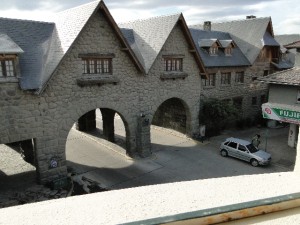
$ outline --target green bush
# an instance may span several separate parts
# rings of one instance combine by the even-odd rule
[[[225,128],[227,124],[236,118],[237,118],[238,114],[238,110],[234,107],[232,103],[227,101],[216,99],[207,99],[209,100],[202,101],[199,117],[200,124],[202,124],[206,125],[206,136],[214,136],[220,134],[221,130]]]

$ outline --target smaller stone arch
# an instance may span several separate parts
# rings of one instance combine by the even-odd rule
[[[187,103],[183,100],[179,98],[175,97],[174,97],[167,99],[160,103],[156,109],[153,116],[152,120],[152,124],[155,125],[167,128],[173,129],[180,132],[185,134],[190,132],[191,126],[191,113],[190,108]]]

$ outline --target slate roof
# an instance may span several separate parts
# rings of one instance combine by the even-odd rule
[[[189,29],[192,35],[194,42],[203,62],[204,62],[205,67],[219,67],[242,66],[250,66],[250,63],[236,44],[232,50],[232,56],[226,56],[223,49],[219,49],[218,56],[213,56],[209,55],[208,49],[202,47],[210,47],[213,42],[218,41],[223,47],[227,46],[233,42],[231,37],[229,33],[216,31],[207,31],[200,29],[194,27]]]
[[[289,34],[285,35],[276,35],[275,38],[278,43],[283,46],[286,45],[293,43],[297,41],[300,41],[300,34]]]
[[[17,54],[25,52],[8,36],[6,34],[0,33],[0,44],[1,42],[0,49],[0,54]]]
[[[275,36],[275,39],[280,43],[281,47],[282,53],[286,53],[286,58],[284,61],[289,64],[289,68],[291,68],[295,66],[298,67],[300,67],[300,53],[295,49],[300,48],[300,35],[298,34],[289,34],[287,35],[279,35]]]
[[[124,47],[128,49],[130,56],[136,64],[136,66],[142,70],[142,67],[137,60],[118,27],[113,20],[102,0],[98,0],[58,13],[54,19],[53,17],[54,22],[50,23],[22,20],[0,18],[0,35],[5,34],[0,41],[7,36],[11,39],[10,44],[14,43],[24,50],[24,54],[21,55],[19,60],[20,62],[21,78],[19,78],[20,86],[23,90],[34,90],[38,95],[42,92],[51,78],[59,64],[82,30],[89,19],[100,6],[105,12],[107,17],[115,29]],[[8,38],[5,38],[6,46],[8,43]]]
[[[295,68],[286,70],[285,70],[278,72],[272,74],[265,77],[262,77],[258,78],[258,80],[269,83],[285,85],[300,86],[300,68],[298,67]]]
[[[285,48],[290,48],[288,49],[293,48],[300,48],[300,40],[295,42],[294,42],[290,44],[285,45]]]
[[[225,22],[217,23],[211,23],[211,31],[218,31],[225,32],[229,33],[231,37],[240,49],[251,64],[253,64],[256,59],[260,53],[260,52],[263,47],[263,38],[267,30],[268,26],[271,22],[270,16],[265,18],[256,18],[241,20],[237,20]],[[203,25],[195,25],[190,28],[197,28],[203,30]],[[269,34],[272,38],[273,33]]]
[[[201,47],[211,47],[213,44],[217,42],[219,47],[219,45],[221,45],[216,38],[212,39],[214,38],[210,39],[199,39],[198,41],[198,45]]]
[[[145,70],[147,74],[148,73],[158,55],[170,34],[180,18],[181,14],[175,14],[177,15],[164,16],[156,17],[148,19],[142,20],[137,20],[129,23],[119,24],[120,29],[130,45],[138,59],[139,59]]]
[[[25,90],[35,90],[39,88],[45,77],[54,70],[55,66],[52,61],[54,56],[59,54],[60,50],[55,47],[57,42],[58,42],[54,23],[37,22],[35,21],[0,18],[0,33],[5,34],[17,45],[25,52],[20,55],[19,61],[21,73],[21,78],[19,78],[20,83],[20,87]]]

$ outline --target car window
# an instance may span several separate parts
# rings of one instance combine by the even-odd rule
[[[229,143],[229,141],[227,141],[223,144],[226,145],[230,144]]]
[[[237,143],[233,142],[230,142],[228,145],[228,146],[233,148],[237,148]]]
[[[247,149],[246,148],[244,145],[239,144],[238,149],[239,150],[245,152],[246,152]]]
[[[258,151],[258,149],[252,144],[248,144],[250,145],[247,145],[248,150],[252,153],[254,153]]]

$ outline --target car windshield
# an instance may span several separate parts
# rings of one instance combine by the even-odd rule
[[[251,153],[254,153],[258,151],[258,149],[252,144],[250,144],[246,146]]]

